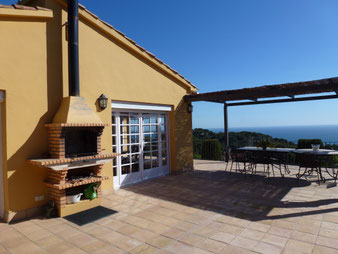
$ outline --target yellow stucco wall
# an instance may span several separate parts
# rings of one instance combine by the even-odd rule
[[[47,64],[46,25],[47,19],[43,18],[9,17],[0,16],[0,31],[2,39],[0,41],[1,54],[0,61],[0,89],[5,91],[6,97],[3,107],[4,111],[3,117],[4,143],[4,164],[3,164],[5,188],[5,207],[6,211],[17,211],[40,205],[44,202],[34,202],[35,195],[44,195],[46,191],[43,183],[45,176],[45,170],[28,166],[26,162],[27,158],[41,156],[46,152],[47,146],[46,140],[47,136],[43,124],[51,120],[54,113],[49,110],[57,107],[56,101],[50,98],[55,93],[57,88],[48,86],[47,77]],[[31,10],[32,15],[36,14]]]
[[[46,199],[38,202],[34,201],[35,196],[42,195],[46,196],[46,189],[43,183],[46,173],[45,169],[30,166],[25,162],[29,158],[38,158],[47,152],[47,132],[43,125],[50,122],[57,110],[62,98],[68,96],[68,55],[66,36],[66,28],[67,14],[64,8],[56,1],[35,1],[35,3],[53,10],[53,19],[48,21],[44,20],[24,20],[20,22],[0,17],[0,33],[8,40],[0,40],[0,47],[6,55],[0,58],[0,89],[6,90],[6,99],[5,103],[6,113],[5,123],[7,148],[5,168],[6,176],[6,210],[10,212],[23,210],[44,204]],[[79,24],[80,76],[80,93],[86,100],[89,105],[98,115],[104,123],[111,123],[111,112],[109,108],[102,111],[96,105],[97,98],[103,93],[109,100],[172,105],[174,110],[169,115],[170,127],[171,169],[173,173],[191,168],[193,155],[192,146],[191,114],[187,113],[187,104],[183,102],[183,97],[191,88],[150,61],[146,60],[127,46],[122,44],[94,24],[89,20],[82,17]],[[108,151],[112,151],[111,127],[106,127],[102,136],[102,147]],[[103,174],[109,176],[110,180],[103,182],[103,189],[112,189],[113,185],[112,164],[104,165]]]

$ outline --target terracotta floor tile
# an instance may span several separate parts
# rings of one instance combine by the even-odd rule
[[[183,242],[172,241],[170,244],[165,247],[165,250],[169,251],[169,252],[177,254],[180,253],[192,253],[193,247],[189,245],[182,243]]]
[[[231,245],[227,245],[220,253],[221,254],[252,254],[253,252],[242,248]]]
[[[9,251],[15,254],[19,254],[40,253],[46,253],[46,251],[42,250],[39,246],[31,242],[27,242],[25,243],[19,244],[10,248],[7,249],[11,250]]]
[[[240,234],[241,231],[245,228],[237,226],[228,224],[227,223],[219,222],[215,221],[217,222],[211,222],[208,226],[208,227],[225,232],[233,234]]]
[[[143,243],[130,237],[125,236],[121,236],[111,240],[110,243],[116,247],[125,251],[129,251],[141,244]]]
[[[295,240],[289,240],[285,247],[285,252],[288,252],[293,253],[291,252],[298,253],[311,254],[313,250],[314,245],[312,244],[299,241]]]
[[[173,226],[174,227],[180,229],[184,231],[188,231],[195,227],[196,227],[196,225],[191,223],[185,222],[181,222]]]
[[[316,240],[316,238],[317,236],[312,234],[296,231],[294,231],[291,236],[291,239],[297,240],[310,243],[314,244]]]
[[[327,238],[329,237],[318,236],[316,242],[317,245],[325,246],[326,247],[338,249],[338,241],[337,239]]]
[[[171,216],[173,217],[171,218],[174,218],[182,221],[191,216],[191,215],[186,213],[180,212],[175,211],[177,212]]]
[[[88,253],[79,248],[73,247],[74,248],[67,249],[67,250],[62,253],[64,254],[83,254]]]
[[[318,234],[321,236],[327,237],[331,238],[338,239],[338,231],[329,229],[322,228],[320,229]]]
[[[205,241],[206,239],[206,238],[196,234],[188,234],[184,235],[178,240],[187,244],[189,244],[195,246],[197,246],[198,247],[200,243]]]
[[[288,229],[277,227],[272,226],[268,231],[269,234],[271,234],[283,237],[288,238],[291,236],[292,232],[293,231]]]
[[[204,226],[205,227],[200,227],[193,231],[193,233],[206,237],[210,237],[214,235],[219,232],[218,230]]]
[[[46,249],[48,253],[57,254],[62,253],[73,247],[70,243],[66,242],[61,242],[63,243],[58,243],[54,245],[50,245],[44,248]]]
[[[313,254],[338,254],[338,250],[336,249],[329,248],[321,246],[315,245],[313,250]]]
[[[162,233],[162,235],[173,239],[177,239],[185,233],[185,231],[175,228],[171,228],[166,231]]]
[[[69,238],[67,241],[74,245],[78,247],[83,247],[81,246],[87,245],[93,242],[96,242],[97,240],[97,239],[89,235],[84,233],[81,233],[77,235]]]
[[[125,235],[129,235],[134,233],[142,229],[139,229],[141,228],[131,225],[128,225],[124,226],[120,228],[117,230],[115,231]]]
[[[297,226],[297,224],[293,222],[291,222],[284,220],[276,220],[272,225],[276,227],[284,228],[292,230]]]
[[[125,252],[113,246],[109,245],[102,248],[99,248],[99,249],[91,253],[96,254],[125,254]]]
[[[229,224],[242,227],[247,227],[250,222],[246,220],[233,217],[229,216],[221,216],[217,218],[216,219],[216,220]]]
[[[253,250],[256,245],[257,245],[258,241],[253,240],[239,236],[238,236],[230,242],[230,244],[238,247],[250,250]]]
[[[263,242],[259,242],[254,248],[253,250],[256,252],[264,254],[277,254],[281,253],[282,249],[281,247],[267,243]]]
[[[112,230],[116,230],[115,231],[127,225],[129,225],[125,223],[117,220],[112,220],[103,226],[107,227]]]
[[[227,244],[222,242],[217,241],[212,239],[206,239],[205,241],[198,243],[198,247],[205,250],[209,251],[213,253],[218,253],[227,246]]]
[[[325,215],[323,219],[323,221],[331,222],[332,223],[337,223],[338,225],[338,216],[330,215]]]
[[[264,235],[264,233],[262,232],[250,229],[244,229],[240,234],[240,236],[254,240],[258,240],[257,241],[261,240],[261,239]]]
[[[249,229],[251,229],[263,232],[267,232],[270,228],[272,226],[261,223],[255,222],[251,222],[248,226]]]
[[[149,240],[154,238],[155,237],[159,235],[157,234],[156,234],[150,231],[142,229],[139,230],[128,235],[142,242],[145,242]]]
[[[230,243],[236,236],[235,235],[223,232],[219,232],[217,233],[211,237],[211,239],[226,243]]]
[[[287,238],[277,236],[268,234],[265,234],[261,240],[263,242],[278,246],[282,248],[283,247],[284,247],[288,240]]]
[[[145,243],[144,243],[140,245],[130,251],[129,252],[129,253],[134,254],[149,254],[158,253],[156,252],[160,249],[158,249]]]
[[[312,234],[318,234],[320,227],[320,225],[310,224],[305,224],[301,225],[297,225],[296,227],[296,230],[299,231]]]
[[[167,245],[173,241],[173,239],[162,236],[158,236],[152,239],[147,241],[147,245],[148,244],[161,249],[162,248],[166,247]]]
[[[102,249],[108,246],[109,246],[109,244],[101,240],[95,239],[97,240],[92,241],[89,243],[82,245],[81,248],[86,251],[90,253],[92,253],[99,250],[100,249]]]
[[[188,217],[184,220],[187,222],[195,224],[201,224],[204,220],[205,222],[206,218],[201,216],[196,215],[192,215]]]
[[[154,233],[159,234],[160,234],[168,230],[170,227],[168,226],[153,222],[151,222],[147,227],[146,229]]]

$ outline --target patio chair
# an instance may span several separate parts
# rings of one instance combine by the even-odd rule
[[[333,156],[322,156],[321,161],[321,166],[323,169],[324,167],[326,172],[334,181],[334,183],[336,183],[338,175],[338,165],[336,162],[336,158]]]
[[[308,175],[309,176],[313,175],[314,171],[317,175],[319,185],[320,183],[321,178],[324,182],[326,180],[322,177],[321,170],[321,161],[319,157],[312,154],[308,154],[305,153],[301,154],[297,154],[297,155],[296,159],[299,167],[298,173],[296,175],[297,179],[297,183],[302,176],[308,177],[306,176]],[[304,168],[304,171],[301,175],[301,169]]]
[[[267,174],[267,177],[270,177],[270,170],[272,171],[273,175],[274,176],[275,176],[273,164],[273,161],[271,157],[271,153],[267,151],[254,151],[252,155],[252,175],[255,171],[255,175],[257,172],[257,165],[259,164],[263,165],[264,174]]]
[[[246,173],[247,169],[247,165],[249,162],[247,152],[235,150],[230,152],[230,156],[231,164],[229,172],[230,174],[233,168],[233,164],[235,164],[235,170],[236,174],[239,170],[240,173]],[[243,164],[243,168],[241,171],[240,164],[241,163]]]
[[[285,175],[290,173],[290,171],[287,166],[287,154],[283,153],[277,153],[271,152],[269,158],[270,156],[270,160],[271,166],[272,168],[276,168],[279,170],[281,177],[284,177]],[[282,172],[282,168],[284,168],[284,175]]]

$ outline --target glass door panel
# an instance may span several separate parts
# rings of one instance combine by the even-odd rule
[[[112,135],[113,151],[122,154],[113,161],[114,186],[117,187],[130,184],[169,173],[167,150],[167,140],[168,136],[167,129],[167,115],[158,113],[146,113],[124,112],[112,112]]]

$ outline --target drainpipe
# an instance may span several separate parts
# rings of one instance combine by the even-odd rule
[[[69,87],[69,96],[80,96],[79,85],[79,59],[78,36],[78,0],[68,0],[68,65]]]

